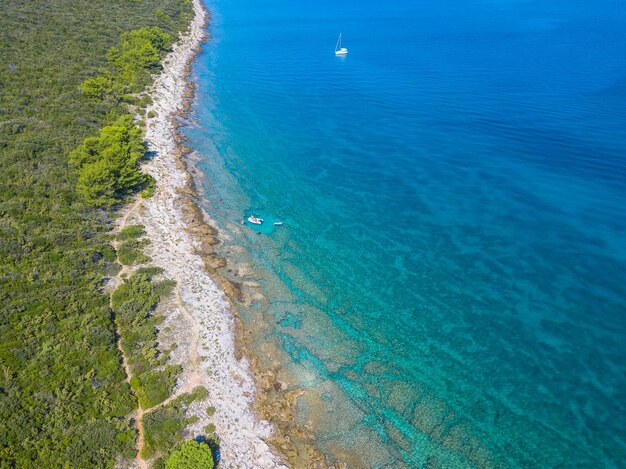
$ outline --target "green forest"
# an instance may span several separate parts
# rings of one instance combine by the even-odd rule
[[[180,32],[186,29],[192,17],[191,0],[0,0],[0,423],[0,468],[86,467],[113,467],[116,461],[135,457],[135,432],[129,418],[138,398],[148,403],[163,401],[162,392],[171,390],[174,369],[140,375],[127,385],[115,336],[115,320],[124,328],[138,327],[134,332],[144,349],[134,352],[131,367],[153,359],[154,325],[144,315],[172,285],[169,281],[151,282],[155,271],[146,268],[133,276],[112,298],[118,314],[112,310],[102,287],[119,268],[118,260],[138,263],[146,261],[141,252],[140,227],[123,234],[123,252],[114,252],[110,234],[117,209],[133,194],[143,190],[149,196],[153,182],[138,169],[145,150],[142,132],[128,112],[141,112],[150,99],[142,92]],[[173,459],[206,458],[204,447],[180,448]],[[141,302],[131,301],[133,294],[141,296]],[[163,387],[155,386],[155,380],[163,380]]]

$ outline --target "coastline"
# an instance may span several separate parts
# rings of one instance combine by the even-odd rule
[[[193,201],[195,187],[182,159],[185,150],[178,132],[178,117],[187,114],[194,86],[188,79],[191,64],[206,37],[206,27],[209,17],[201,0],[193,0],[194,18],[188,31],[179,39],[163,62],[163,70],[156,78],[149,91],[153,101],[146,113],[155,117],[145,119],[145,134],[152,157],[142,168],[156,180],[156,189],[152,198],[142,199],[122,212],[123,223],[136,223],[144,225],[150,244],[144,249],[156,265],[164,269],[164,276],[177,281],[172,300],[159,307],[164,318],[158,341],[174,345],[170,360],[184,367],[172,396],[192,387],[203,386],[210,392],[206,403],[191,405],[188,413],[198,418],[187,430],[189,438],[205,433],[204,428],[211,423],[220,439],[221,467],[284,467],[283,457],[275,452],[268,442],[276,433],[270,423],[260,418],[255,409],[256,388],[249,360],[237,351],[235,319],[228,296],[238,296],[236,286],[210,273],[222,264],[211,256],[214,233]],[[207,404],[216,409],[212,415],[206,410]]]
[[[266,293],[257,281],[250,279],[251,267],[246,263],[240,264],[227,257],[223,258],[221,253],[214,252],[212,246],[222,242],[222,233],[214,227],[215,223],[200,202],[206,196],[202,181],[205,176],[202,170],[197,166],[202,156],[189,149],[182,156],[186,170],[191,176],[193,194],[189,200],[189,212],[193,219],[195,234],[206,244],[205,259],[207,267],[212,277],[218,281],[229,301],[236,325],[236,353],[238,357],[243,356],[249,361],[255,384],[255,410],[260,417],[268,421],[276,430],[268,441],[278,452],[286,458],[289,467],[314,467],[318,469],[340,469],[349,467],[362,468],[367,467],[356,454],[337,449],[331,459],[321,452],[315,441],[315,436],[310,426],[295,423],[294,413],[298,398],[306,398],[307,392],[300,387],[296,378],[284,367],[280,351],[273,342],[265,342],[261,350],[252,345],[253,333],[245,328],[240,318],[239,307],[249,307],[253,302],[266,301]],[[268,320],[263,313],[259,313],[255,322],[260,328]],[[233,223],[235,231],[240,225]]]
[[[263,351],[263,361],[252,348],[250,331],[245,330],[239,315],[239,308],[264,295],[257,283],[246,280],[246,276],[232,276],[224,272],[239,268],[213,250],[213,246],[221,242],[219,228],[200,202],[203,196],[202,172],[196,165],[198,155],[187,145],[186,138],[179,130],[190,123],[186,121],[194,104],[196,83],[190,78],[192,63],[209,36],[205,30],[210,16],[201,0],[194,0],[195,20],[203,17],[192,55],[186,60],[182,74],[183,88],[178,94],[179,103],[166,103],[165,113],[157,107],[160,75],[150,92],[155,103],[147,108],[158,113],[158,117],[147,122],[146,133],[150,151],[169,132],[168,153],[173,156],[171,163],[185,180],[173,185],[169,182],[163,183],[163,171],[152,172],[151,162],[143,166],[157,181],[157,191],[162,184],[174,190],[172,211],[178,211],[177,225],[172,229],[184,231],[189,239],[190,252],[195,253],[197,263],[190,273],[196,269],[206,275],[213,286],[203,292],[213,300],[219,298],[221,308],[225,309],[228,334],[226,349],[235,355],[229,358],[230,366],[220,370],[226,373],[229,368],[240,369],[243,375],[234,374],[233,387],[241,386],[247,407],[240,406],[247,419],[247,428],[258,426],[256,434],[245,437],[253,440],[256,454],[263,455],[252,459],[251,467],[309,467],[335,469],[349,467],[365,467],[360,459],[351,453],[338,452],[339,459],[331,460],[317,448],[314,436],[310,429],[294,423],[294,413],[297,400],[303,393],[293,378],[286,375],[276,345],[267,343]],[[222,325],[203,324],[200,348],[206,349],[207,342],[217,343]],[[242,421],[235,414],[226,423],[237,438],[243,436],[236,431]],[[207,420],[198,415],[200,420],[188,428],[196,435],[201,434]],[[216,432],[222,440],[222,456],[226,448],[220,424],[210,419],[216,426]],[[151,252],[155,247],[154,243],[145,250],[154,259],[158,259],[158,253]],[[179,329],[173,342],[180,347],[182,333]],[[221,353],[212,350],[218,368]],[[164,76],[170,64],[168,55],[164,62]],[[180,380],[175,393],[186,385]],[[180,265],[184,270],[189,268],[181,258]],[[202,301],[202,294],[196,294],[195,301]],[[211,373],[211,366],[204,366],[205,373]],[[167,122],[159,122],[163,115],[168,116]],[[173,321],[180,322],[183,318],[174,316]],[[148,235],[152,240],[151,230],[146,227]],[[243,462],[236,460],[236,468]],[[184,361],[180,363],[187,373]],[[221,465],[229,467],[222,459]],[[151,137],[150,128],[155,132]],[[169,317],[165,324],[172,322]]]

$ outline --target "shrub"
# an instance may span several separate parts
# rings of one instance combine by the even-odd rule
[[[108,76],[97,76],[97,77],[85,80],[81,85],[81,89],[85,94],[88,97],[93,100],[102,101],[113,94],[113,80]]]
[[[177,375],[183,370],[179,365],[169,365],[161,370],[151,370],[145,371],[145,367],[139,369],[140,360],[133,360],[133,365],[137,372],[131,381],[131,386],[135,392],[140,404],[142,408],[147,409],[154,407],[168,398],[175,385]]]
[[[145,254],[141,251],[142,247],[147,243],[144,241],[131,240],[122,243],[118,248],[118,258],[120,263],[124,265],[133,265],[145,263],[150,261],[150,257]]]
[[[133,374],[130,384],[143,408],[150,408],[164,401],[170,394],[175,385],[176,377],[181,372],[181,367],[177,365],[166,365],[167,355],[161,354],[157,348],[155,320],[152,314],[153,309],[158,303],[171,289],[173,281],[153,282],[152,277],[163,270],[157,268],[141,268],[114,291],[111,301],[121,338],[121,345]]]
[[[118,233],[116,237],[118,241],[123,241],[140,238],[145,235],[145,227],[142,225],[130,225],[125,227]]]
[[[199,443],[193,440],[183,443],[179,449],[171,454],[166,463],[166,469],[211,469],[215,466],[211,449],[207,443]]]
[[[151,198],[154,194],[156,188],[155,181],[153,177],[149,175],[146,175],[146,181],[145,188],[142,190],[141,194],[142,198]]]
[[[144,425],[144,439],[145,443],[142,455],[146,459],[158,454],[166,452],[183,441],[182,432],[187,425],[184,415],[183,403],[179,398],[165,406],[154,410],[144,415],[143,423]]]
[[[209,393],[207,389],[203,386],[199,386],[194,388],[187,399],[187,403],[190,404],[195,401],[198,400],[203,400],[207,398]]]

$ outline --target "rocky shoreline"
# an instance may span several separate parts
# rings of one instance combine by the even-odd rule
[[[236,325],[229,298],[238,297],[237,286],[214,274],[223,261],[212,255],[215,233],[194,201],[195,189],[183,162],[184,146],[178,133],[179,117],[188,113],[194,86],[188,79],[192,62],[206,37],[208,14],[200,0],[194,0],[194,18],[187,33],[183,35],[163,62],[163,70],[150,89],[152,103],[148,108],[145,130],[151,158],[142,168],[156,179],[156,190],[151,198],[141,200],[123,218],[126,222],[144,225],[150,244],[144,249],[155,265],[164,269],[164,276],[176,281],[175,301],[166,302],[159,307],[164,318],[161,339],[176,345],[171,355],[172,362],[182,364],[183,370],[174,393],[191,385],[204,386],[209,392],[208,401],[199,406],[192,405],[188,413],[198,418],[187,430],[191,436],[202,434],[207,424],[213,424],[220,439],[221,467],[285,467],[282,455],[278,455],[268,443],[276,434],[270,423],[261,419],[255,410],[256,390],[250,363],[245,356],[236,353]],[[191,357],[197,356],[200,370],[193,369]],[[216,410],[210,414],[205,408],[208,404]],[[198,334],[198,343],[190,339]]]

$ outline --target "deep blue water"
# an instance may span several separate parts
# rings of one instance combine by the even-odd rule
[[[375,467],[626,467],[626,436],[626,5],[621,1],[521,0],[461,1],[287,1],[209,0],[211,38],[193,69],[198,85],[194,122],[186,130],[203,175],[204,204],[219,227],[224,241],[217,249],[231,261],[227,274],[238,281],[255,282],[262,292],[241,315],[260,355],[275,343],[282,356],[285,380],[307,392],[298,401],[296,423],[314,433],[319,448],[329,455]],[[266,218],[261,230],[238,224],[244,213]],[[350,54],[335,58],[333,49],[340,30]],[[274,229],[270,222],[283,219],[285,225]]]

